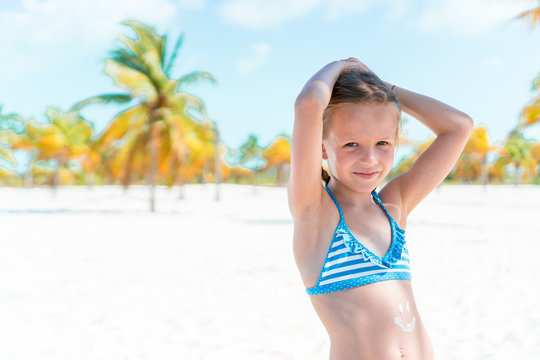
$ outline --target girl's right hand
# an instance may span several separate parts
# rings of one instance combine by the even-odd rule
[[[349,58],[341,60],[339,61],[345,63],[345,67],[344,70],[346,70],[350,68],[358,68],[362,70],[368,71],[372,72],[371,71],[366,65],[356,58],[352,57],[349,57]]]
[[[295,108],[302,112],[313,110],[321,114],[327,106],[331,98],[332,90],[336,80],[342,72],[352,69],[358,69],[366,71],[371,71],[367,66],[357,59],[352,57],[346,59],[333,61],[325,66],[309,79],[300,93],[295,103]]]

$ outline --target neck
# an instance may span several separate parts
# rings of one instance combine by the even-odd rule
[[[372,197],[372,191],[364,192],[358,192],[351,189],[345,186],[331,178],[327,186],[335,198],[338,203],[342,206],[357,208],[365,208],[371,206],[375,203]]]

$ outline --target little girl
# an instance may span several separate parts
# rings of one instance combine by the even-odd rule
[[[462,151],[473,127],[473,121],[469,116],[436,100],[384,82],[357,59],[349,58],[326,65],[307,82],[295,102],[295,120],[292,138],[291,169],[288,185],[289,208],[294,219],[294,234],[293,245],[295,260],[310,299],[330,338],[330,360],[389,360],[400,359],[421,360],[434,358],[432,345],[419,315],[412,291],[408,252],[405,240],[405,231],[408,215],[449,173]],[[428,149],[424,151],[408,171],[392,179],[377,193],[376,189],[391,170],[398,141],[401,110],[416,118],[434,132],[437,136]],[[324,186],[321,182],[321,159],[327,160],[328,173],[322,169]]]

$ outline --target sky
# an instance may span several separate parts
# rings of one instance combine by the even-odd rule
[[[185,39],[172,72],[174,78],[195,70],[208,71],[217,79],[217,84],[201,83],[190,86],[187,90],[204,101],[210,118],[218,124],[224,145],[237,149],[251,133],[257,135],[261,145],[265,146],[281,133],[292,134],[295,98],[307,80],[328,62],[353,56],[361,60],[383,80],[442,101],[470,115],[477,125],[487,125],[493,143],[500,143],[517,123],[520,111],[533,97],[530,84],[540,71],[540,25],[533,29],[529,22],[514,20],[516,14],[539,5],[537,0],[278,0],[76,0],[1,0],[0,5],[0,41],[2,48],[0,59],[0,102],[4,113],[14,112],[43,121],[46,108],[51,105],[66,110],[77,101],[94,95],[122,91],[103,71],[105,58],[118,44],[115,39],[122,32],[129,34],[128,28],[119,24],[123,19],[135,19],[153,25],[159,33],[168,33],[171,48],[178,35],[184,33]],[[116,105],[93,105],[84,109],[83,113],[99,134],[123,107]],[[414,118],[410,118],[405,127],[410,137],[419,141],[428,139],[431,132]],[[540,140],[540,125],[525,131],[526,135]]]

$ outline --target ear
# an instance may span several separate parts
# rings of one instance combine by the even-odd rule
[[[322,158],[326,160],[327,159],[328,159],[326,152],[326,150],[324,144],[322,144]]]

